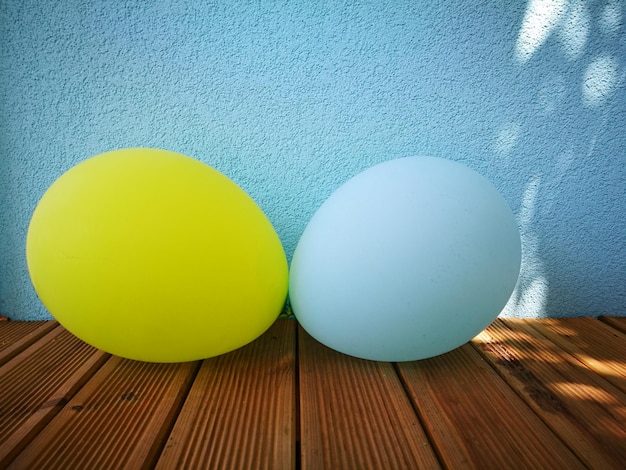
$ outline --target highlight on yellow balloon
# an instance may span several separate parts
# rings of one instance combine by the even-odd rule
[[[249,195],[219,171],[190,157],[161,149],[133,148],[108,152],[83,161],[62,175],[45,193],[35,209],[29,226],[26,247],[27,264],[34,287],[46,308],[69,331],[92,346],[125,358],[153,362],[181,362],[208,358],[234,350],[254,340],[269,328],[281,311],[287,295],[288,271],[286,257],[280,240],[269,220]]]

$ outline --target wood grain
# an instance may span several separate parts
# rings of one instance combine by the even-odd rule
[[[86,344],[54,322],[29,323],[0,321],[0,440],[0,468],[22,469],[97,468],[168,469],[172,468],[273,469],[555,468],[622,469],[626,459],[625,318],[602,317],[575,319],[499,319],[468,344],[446,354],[420,362],[390,363],[361,360],[335,352],[314,340],[291,319],[280,319],[255,342],[219,357],[183,364],[151,364],[113,357]]]

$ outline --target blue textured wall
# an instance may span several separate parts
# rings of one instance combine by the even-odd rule
[[[25,237],[31,212],[44,191],[61,173],[87,157],[120,147],[151,146],[181,152],[207,162],[232,178],[256,200],[274,224],[290,256],[310,216],[334,189],[359,171],[380,161],[404,156],[431,155],[462,161],[494,181],[518,216],[524,243],[524,261],[519,286],[504,314],[521,316],[626,315],[626,41],[624,1],[547,0],[515,1],[282,1],[78,1],[3,0],[0,4],[0,270],[0,313],[19,320],[47,317],[30,284],[24,258]]]

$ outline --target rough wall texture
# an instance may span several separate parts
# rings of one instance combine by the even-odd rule
[[[83,159],[116,148],[136,146],[161,147],[199,158],[231,177],[256,200],[274,224],[290,257],[310,216],[333,190],[359,171],[379,161],[405,156],[432,155],[461,161],[492,179],[516,212],[524,240],[524,261],[519,286],[504,314],[522,316],[626,315],[626,41],[624,1],[532,0],[528,2],[368,1],[145,1],[3,0],[0,6],[0,313],[17,320],[48,317],[31,286],[23,254],[29,217],[42,193],[60,174]]]

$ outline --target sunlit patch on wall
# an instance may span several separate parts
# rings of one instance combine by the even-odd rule
[[[615,58],[609,55],[603,55],[594,59],[588,66],[584,74],[582,82],[583,105],[589,108],[596,108],[605,104],[608,99],[615,90],[618,80],[618,74],[619,64]]]
[[[530,279],[528,283],[523,283],[521,278],[518,283],[509,302],[508,302],[500,316],[505,317],[534,318],[539,318],[546,317],[546,305],[548,293],[548,286],[546,278],[542,276],[540,276]]]
[[[563,50],[568,59],[573,60],[580,58],[584,51],[589,36],[590,26],[590,20],[589,11],[584,0],[577,0],[569,6],[559,28],[558,36]]]
[[[528,4],[518,37],[515,51],[516,59],[522,64],[527,62],[541,45],[545,42],[557,25],[567,11],[568,4],[567,0],[530,0]]]
[[[598,19],[598,23],[600,27],[601,32],[605,34],[612,35],[616,34],[619,30],[620,26],[622,23],[622,13],[620,5],[617,1],[612,1],[604,7]]]
[[[535,176],[527,183],[518,216],[518,220],[522,242],[522,261],[518,281],[513,293],[507,304],[500,315],[506,317],[542,317],[546,315],[546,309],[548,293],[548,282],[545,272],[545,267],[540,255],[539,238],[536,232],[532,227],[532,223],[536,210],[541,179]]]
[[[539,87],[537,95],[537,104],[540,114],[547,116],[552,115],[556,112],[563,101],[566,97],[566,83],[564,78],[560,75],[555,74],[555,75],[546,79]]]
[[[559,154],[556,158],[554,164],[554,172],[557,178],[562,179],[568,172],[576,159],[576,154],[575,154],[573,145],[570,145],[570,147]]]
[[[494,144],[494,150],[499,156],[507,157],[511,155],[521,135],[521,125],[515,122],[508,122],[501,127],[496,136]]]

